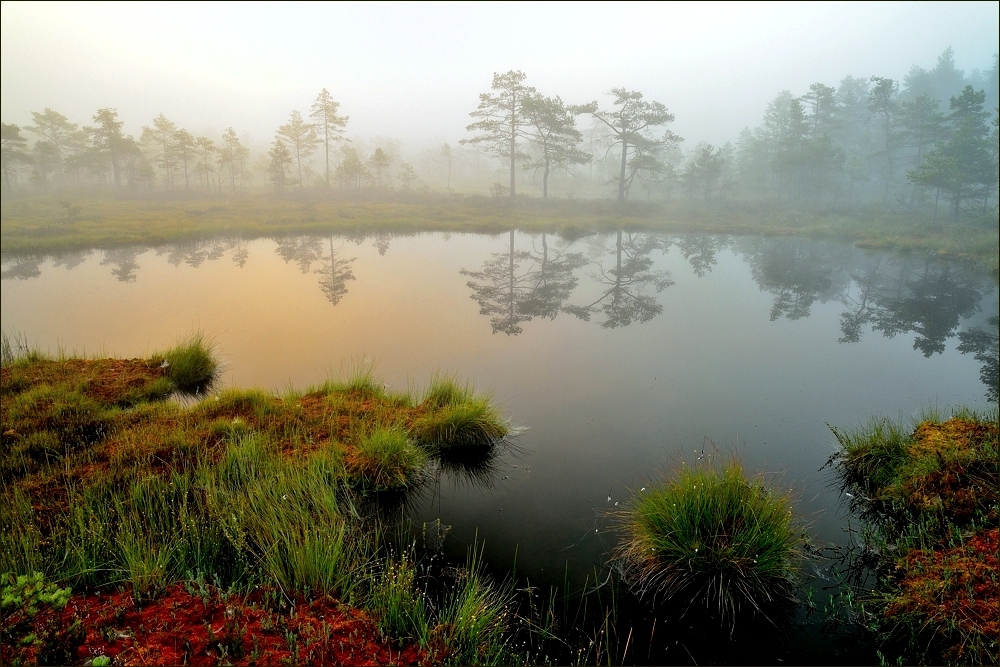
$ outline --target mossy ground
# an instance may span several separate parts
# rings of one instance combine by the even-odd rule
[[[485,662],[508,662],[509,596],[474,565],[432,598],[417,583],[416,557],[410,559],[410,577],[387,593],[379,583],[399,569],[387,526],[362,506],[376,504],[379,491],[409,489],[427,477],[429,461],[441,455],[442,445],[415,427],[433,421],[449,406],[387,391],[367,368],[346,380],[280,396],[253,389],[210,390],[216,366],[204,342],[196,339],[146,359],[51,359],[32,351],[14,356],[6,344],[0,384],[0,478],[0,576],[13,586],[14,578],[41,576],[75,591],[67,606],[40,614],[4,601],[3,620],[23,626],[20,636],[3,636],[4,659],[82,662],[92,650],[137,663],[228,661],[238,664],[275,664],[281,660],[322,664],[379,664],[383,662],[464,662],[477,655]],[[498,444],[508,428],[491,405],[490,444],[471,431],[457,436],[480,447]],[[434,379],[427,395],[457,394],[453,379]],[[402,601],[420,612],[385,624]],[[197,403],[165,400],[181,390],[200,392]],[[200,609],[185,588],[196,583],[205,598]],[[455,400],[489,405],[488,399],[467,392]],[[470,587],[478,592],[471,617],[464,611]],[[180,617],[204,626],[205,632],[177,624]],[[249,643],[256,632],[263,643]]]
[[[882,418],[848,431],[835,431],[842,449],[834,458],[842,485],[863,519],[867,553],[875,555],[875,565],[882,578],[874,596],[869,596],[864,619],[908,660],[921,662],[963,664],[996,664],[1000,658],[997,621],[1000,617],[1000,576],[997,569],[997,524],[1000,513],[1000,465],[996,411],[984,416],[961,410],[945,419],[933,414],[910,429]]]
[[[393,196],[316,192],[285,199],[265,196],[231,195],[216,198],[148,197],[129,199],[83,195],[75,203],[80,210],[70,218],[57,197],[27,197],[4,200],[0,241],[4,254],[28,254],[137,244],[148,245],[219,236],[268,237],[301,234],[414,233],[424,231],[479,232],[495,233],[515,229],[530,232],[555,232],[569,236],[626,229],[639,231],[785,235],[841,239],[869,248],[892,248],[970,261],[997,273],[1000,239],[995,218],[974,222],[932,224],[929,218],[877,210],[816,212],[773,205],[679,202],[652,203],[635,201],[622,204],[608,200],[494,199],[476,195],[400,194]]]

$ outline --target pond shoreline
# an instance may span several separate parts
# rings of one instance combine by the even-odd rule
[[[944,222],[935,225],[923,217],[876,209],[815,211],[770,204],[718,204],[702,206],[691,202],[629,202],[622,204],[606,200],[494,199],[477,195],[437,195],[413,193],[394,197],[336,196],[320,198],[308,193],[300,198],[251,197],[169,198],[165,197],[80,199],[69,209],[55,197],[5,198],[0,246],[5,254],[35,254],[87,248],[161,243],[221,236],[238,236],[246,239],[314,233],[414,233],[427,231],[499,233],[515,229],[526,232],[553,232],[570,238],[615,230],[742,235],[796,236],[849,241],[862,248],[895,249],[970,262],[998,275],[1000,239],[995,219],[975,224]]]

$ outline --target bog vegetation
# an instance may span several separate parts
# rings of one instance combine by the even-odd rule
[[[125,662],[152,660],[156,645],[169,652],[154,659],[196,664],[212,661],[319,663],[425,661],[465,664],[512,661],[510,589],[484,575],[474,547],[466,568],[433,573],[440,585],[428,588],[428,574],[410,543],[381,521],[379,493],[419,486],[450,455],[474,461],[490,457],[509,429],[489,399],[448,375],[434,378],[424,397],[387,392],[364,363],[352,377],[279,397],[259,390],[228,389],[207,394],[218,369],[210,345],[196,337],[148,359],[49,358],[5,338],[2,374],[2,418],[0,567],[3,589],[1,661],[63,664],[94,656]],[[197,393],[205,398],[190,407],[166,399],[175,392]]]
[[[928,414],[913,426],[878,417],[863,425],[834,432],[842,448],[832,460],[845,496],[862,521],[858,546],[849,556],[857,574],[872,570],[877,577],[876,589],[860,588],[860,615],[864,624],[884,643],[886,652],[894,649],[906,662],[962,664],[997,664],[1000,632],[1000,580],[997,567],[1000,472],[998,468],[998,424],[996,410],[983,415],[961,410],[949,415]]]
[[[625,538],[616,555],[628,580],[641,594],[677,604],[683,607],[702,606],[731,627],[740,612],[762,613],[795,603],[797,562],[804,535],[796,524],[790,498],[758,476],[748,478],[737,458],[692,466],[680,466],[671,478],[636,494],[622,516]]]

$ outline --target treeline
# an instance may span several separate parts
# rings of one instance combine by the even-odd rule
[[[399,141],[378,136],[373,142],[346,138],[347,117],[326,89],[319,93],[305,116],[296,109],[276,131],[270,147],[254,152],[231,126],[218,138],[197,137],[161,114],[136,137],[125,134],[116,109],[106,107],[95,112],[92,125],[80,126],[53,109],[32,113],[34,123],[23,128],[3,123],[3,193],[28,192],[49,193],[72,189],[233,191],[268,188],[280,193],[291,189],[330,188],[383,191],[438,187],[490,192],[495,196],[514,196],[527,183],[545,198],[554,188],[565,195],[604,196],[614,193],[618,199],[687,199],[700,201],[789,202],[808,207],[847,207],[876,202],[897,209],[935,211],[946,201],[952,218],[996,210],[998,188],[998,58],[987,73],[967,76],[956,68],[950,47],[930,71],[915,65],[901,82],[883,77],[845,77],[836,87],[816,82],[800,95],[784,90],[772,99],[758,128],[745,128],[736,141],[718,146],[702,143],[685,150],[683,139],[666,128],[675,118],[663,103],[645,99],[641,92],[614,88],[612,105],[570,104],[528,86],[523,71],[495,74],[490,91],[482,93],[467,134],[456,146],[442,142],[407,162]]]

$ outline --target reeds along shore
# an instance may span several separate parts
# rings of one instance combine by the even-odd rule
[[[1000,473],[998,466],[998,415],[995,407],[985,414],[961,409],[945,415],[932,412],[909,424],[879,417],[854,428],[833,430],[841,447],[831,460],[845,497],[862,522],[859,543],[851,555],[858,570],[873,569],[879,579],[874,591],[860,588],[861,619],[883,644],[885,654],[907,662],[962,664],[997,664],[1000,660],[1000,577],[997,558],[1000,511]]]
[[[362,508],[365,495],[420,484],[431,460],[465,448],[489,450],[507,434],[508,426],[490,400],[450,377],[435,377],[424,397],[389,393],[366,366],[349,379],[278,397],[259,390],[228,389],[208,394],[218,367],[209,344],[198,337],[146,359],[52,359],[4,340],[0,521],[0,570],[4,595],[0,662],[78,662],[88,650],[112,656],[158,642],[151,626],[129,627],[130,614],[149,614],[160,606],[201,605],[207,618],[219,608],[236,609],[244,620],[223,616],[228,639],[196,626],[177,660],[249,660],[252,652],[269,650],[270,661],[347,662],[358,661],[508,662],[509,590],[484,576],[474,548],[467,567],[433,590],[420,586],[421,569],[411,549]],[[337,624],[317,621],[331,612],[332,600],[363,654],[347,656]],[[198,392],[206,398],[189,407],[164,399],[174,392]],[[297,624],[280,628],[278,610],[291,608]],[[265,645],[250,646],[253,628],[263,634]],[[192,581],[203,593],[191,597]]]

